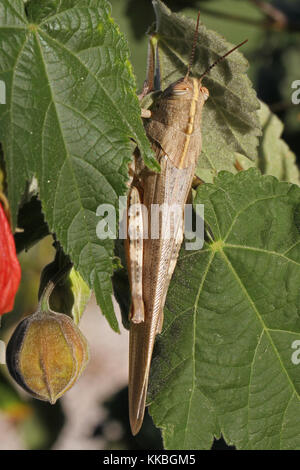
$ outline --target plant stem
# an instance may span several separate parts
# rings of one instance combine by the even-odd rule
[[[54,276],[48,283],[45,288],[40,298],[39,303],[39,308],[38,308],[40,312],[46,313],[50,310],[49,302],[50,296],[53,291],[53,290],[58,283],[66,273],[70,270],[73,265],[72,263],[69,263],[57,273]]]

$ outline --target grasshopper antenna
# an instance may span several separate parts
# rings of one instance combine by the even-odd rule
[[[203,80],[201,79],[208,74],[210,70],[214,67],[225,58],[230,54],[243,45],[249,40],[247,39],[245,40],[233,48],[222,56],[217,59],[213,64],[209,66],[205,72],[199,77],[199,80]]]
[[[191,69],[194,59],[195,51],[198,38],[199,31],[199,27],[200,11],[198,11],[197,22],[194,35],[192,50],[189,63],[187,72],[184,78],[184,82],[185,81],[188,79]]]

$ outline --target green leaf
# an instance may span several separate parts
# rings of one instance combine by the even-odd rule
[[[203,85],[209,89],[210,96],[203,108],[202,130],[203,146],[197,169],[197,174],[203,169],[215,174],[222,169],[227,169],[228,161],[233,165],[232,155],[234,150],[252,159],[256,157],[257,137],[260,133],[260,126],[257,111],[260,106],[250,82],[246,74],[248,64],[240,52],[236,51],[215,67],[203,79]],[[159,0],[153,0],[157,21],[157,33],[159,52],[159,59],[161,70],[161,80],[163,89],[172,82],[185,75],[191,54],[196,23],[187,18],[173,13]],[[214,62],[233,47],[215,32],[206,29],[200,21],[199,32],[192,69],[193,76],[199,76]]]
[[[0,7],[0,80],[5,81],[7,93],[7,104],[0,109],[0,139],[3,144],[7,173],[9,196],[13,217],[16,222],[19,203],[27,182],[36,176],[44,215],[50,231],[55,232],[65,251],[69,255],[85,281],[95,290],[97,301],[112,327],[118,329],[111,298],[112,292],[111,279],[112,272],[113,244],[111,240],[99,240],[96,234],[96,227],[99,219],[96,215],[97,207],[102,203],[117,205],[118,197],[126,193],[128,175],[127,166],[131,158],[131,139],[135,140],[146,162],[152,167],[156,165],[140,117],[140,108],[135,92],[135,83],[129,60],[128,46],[110,15],[109,6],[107,0],[47,0],[43,2],[32,0],[26,4],[26,12],[23,0],[2,0]]]
[[[261,109],[259,113],[262,126],[263,134],[260,140],[258,166],[264,174],[272,175],[283,181],[288,181],[297,184],[300,182],[299,175],[299,170],[296,164],[296,156],[289,148],[287,144],[280,138],[283,131],[283,124],[276,115],[269,110],[268,106],[261,102]]]
[[[72,292],[74,297],[74,301],[71,312],[74,322],[78,325],[86,307],[89,300],[91,296],[91,292],[88,286],[84,281],[78,272],[73,268],[72,269],[69,276],[70,284],[70,288]]]
[[[22,408],[22,402],[16,391],[10,385],[5,383],[6,382],[1,381],[0,386],[0,409],[2,413],[6,413],[7,412],[13,414],[13,411],[18,411],[18,409]],[[24,408],[26,408],[26,405],[24,405]]]
[[[273,114],[265,103],[261,102],[261,108],[258,113],[262,130],[262,134],[259,139],[258,156],[253,162],[237,152],[233,154],[228,151],[228,157],[223,161],[219,161],[216,168],[212,169],[205,169],[201,168],[197,171],[197,175],[206,182],[213,182],[214,178],[220,169],[225,169],[235,174],[238,171],[235,165],[237,161],[241,169],[246,170],[252,167],[256,167],[260,169],[263,174],[275,176],[281,181],[285,181],[298,184],[300,180],[299,169],[296,163],[296,156],[281,137],[283,130],[283,124],[275,114]]]
[[[150,408],[155,424],[162,428],[165,447],[171,449],[201,449],[210,447],[213,435],[218,435],[220,429],[228,444],[233,444],[239,449],[300,449],[300,396],[299,366],[292,361],[295,340],[300,340],[300,236],[299,229],[300,187],[278,181],[275,177],[261,175],[255,168],[235,174],[221,172],[213,184],[202,185],[197,191],[196,204],[204,204],[205,221],[209,227],[213,241],[204,244],[203,249],[195,252],[182,250],[167,297],[164,329],[157,342],[152,370],[150,398],[153,402]]]

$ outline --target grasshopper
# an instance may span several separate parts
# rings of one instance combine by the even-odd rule
[[[144,126],[157,160],[161,167],[160,173],[155,173],[144,166],[137,150],[135,155],[131,186],[128,198],[128,236],[126,242],[126,253],[131,293],[129,356],[129,415],[132,434],[136,435],[139,431],[143,421],[151,360],[156,335],[162,331],[163,321],[163,311],[167,292],[183,238],[183,212],[192,184],[197,161],[201,150],[201,118],[203,106],[209,95],[209,90],[202,85],[202,79],[215,65],[247,41],[244,41],[219,58],[198,78],[190,78],[190,72],[198,36],[199,19],[198,15],[192,52],[186,75],[169,86],[156,100],[150,111],[142,112],[142,117],[146,118]],[[173,221],[173,230],[169,237],[165,237],[166,228],[164,216],[158,230],[158,238],[145,236],[145,227],[151,227],[152,217],[151,206],[157,204],[171,206],[175,204],[181,208],[182,217]],[[150,46],[150,58],[148,55],[148,76],[140,98],[153,91],[154,55]],[[142,206],[146,207],[146,213],[142,211]]]

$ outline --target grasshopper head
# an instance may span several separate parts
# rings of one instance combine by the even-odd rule
[[[191,98],[193,95],[193,88],[194,86],[192,81],[190,80],[186,80],[183,78],[174,83],[169,87],[170,89],[170,94],[175,97],[173,98],[185,96],[188,98],[189,97]]]
[[[163,93],[162,98],[174,100],[180,99],[181,100],[191,100],[195,99],[195,88],[199,88],[200,93],[202,93],[205,101],[209,95],[208,89],[202,86],[200,81],[200,87],[198,79],[188,77],[184,77],[171,84]]]

